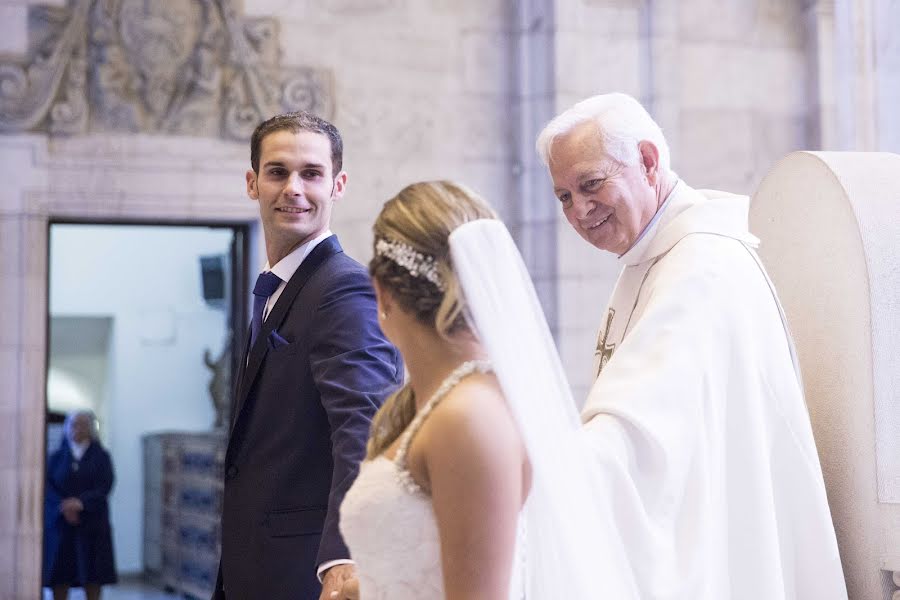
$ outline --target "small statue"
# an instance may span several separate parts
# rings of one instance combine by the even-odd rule
[[[212,378],[209,384],[209,391],[216,415],[214,427],[217,429],[225,427],[228,422],[231,402],[231,334],[229,334],[221,354],[217,360],[213,361],[209,348],[204,351],[204,364],[212,371]]]

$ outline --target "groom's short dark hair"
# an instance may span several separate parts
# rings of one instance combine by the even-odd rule
[[[279,131],[286,130],[296,133],[303,131],[308,131],[324,135],[330,140],[333,177],[342,170],[343,145],[341,136],[337,128],[331,123],[307,111],[296,111],[275,116],[259,124],[254,131],[251,137],[251,165],[254,172],[258,175],[262,141],[267,135]]]

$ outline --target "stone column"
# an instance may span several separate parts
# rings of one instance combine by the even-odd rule
[[[552,195],[552,187],[546,169],[535,152],[535,140],[541,129],[555,115],[555,0],[524,0],[512,3],[512,21],[514,29],[512,48],[513,55],[512,118],[515,124],[513,128],[513,191],[510,209],[510,229],[520,249],[533,280],[554,337],[558,336],[557,305],[558,301],[557,252],[557,229],[558,207]]]
[[[900,116],[895,108],[900,102],[900,40],[895,27],[900,20],[900,6],[889,0],[807,0],[804,6],[807,31],[808,94],[810,101],[809,127],[813,147],[829,150],[869,150],[900,151]]]
[[[28,209],[30,202],[30,190],[43,178],[47,144],[37,136],[14,136],[0,139],[0,174],[8,184],[0,194],[0,600],[23,600],[36,598],[40,588],[43,503],[45,380],[47,222]]]

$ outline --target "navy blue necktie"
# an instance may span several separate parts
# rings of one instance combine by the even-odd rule
[[[251,323],[251,338],[250,347],[252,348],[255,343],[262,326],[263,320],[263,312],[266,304],[269,298],[277,289],[282,282],[278,276],[271,272],[263,272],[258,277],[253,292],[254,297],[252,318]]]

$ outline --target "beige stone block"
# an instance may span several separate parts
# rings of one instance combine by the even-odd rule
[[[118,217],[121,193],[111,193],[98,184],[92,183],[91,179],[84,179],[79,176],[74,176],[69,190],[56,185],[48,191],[28,193],[26,197],[26,209],[29,215],[52,215],[58,218],[66,217],[81,218],[88,218],[95,217],[99,219]]]
[[[453,111],[450,105],[453,99],[443,96],[437,98],[432,94],[423,93],[415,95],[396,93],[371,94],[365,90],[355,90],[340,100],[343,120],[352,124],[344,136],[348,169],[352,168],[361,169],[373,158],[388,158],[396,165],[400,164],[407,165],[415,161],[433,160],[437,156],[444,157],[448,151],[442,145],[444,141],[438,134],[444,126],[440,121]],[[414,181],[422,177],[407,180]]]
[[[582,36],[583,56],[582,62],[583,76],[580,82],[585,95],[618,91],[639,97],[641,92],[641,45],[646,42],[636,39],[611,39],[599,44],[594,36],[587,34]]]
[[[581,1],[558,3],[559,4],[574,6],[574,9],[567,9],[563,11],[568,22],[557,25],[562,29],[573,29],[593,35],[595,40],[603,40],[603,42],[594,42],[601,45],[611,38],[638,38],[641,33],[642,4],[630,0],[616,1],[579,0]],[[573,18],[578,20],[573,22]]]
[[[47,308],[47,281],[45,271],[41,273],[25,277],[23,281],[24,297],[21,313],[21,342],[24,347],[44,349],[46,342]]]
[[[333,223],[332,230],[338,237],[345,253],[366,266],[372,255],[372,241],[373,235],[371,229],[372,221],[356,219],[352,220],[345,219],[338,223]]]
[[[17,432],[18,439],[20,443],[18,449],[18,464],[22,467],[41,469],[44,464],[45,408],[43,404],[37,406],[32,404],[21,408],[16,416]]]
[[[756,84],[754,63],[756,56],[750,48],[732,44],[705,42],[682,42],[679,47],[680,69],[682,76],[680,103],[683,110],[715,109],[738,109],[750,107],[756,95],[754,88]]]
[[[596,89],[591,92],[577,91],[569,91],[559,90],[557,94],[555,94],[554,100],[555,108],[556,106],[555,114],[558,114],[571,107],[578,102],[599,92]],[[560,78],[558,74],[556,78]]]
[[[753,124],[752,115],[749,111],[710,110],[706,111],[684,111],[681,116],[681,150],[678,158],[679,174],[691,187],[721,189],[735,193],[749,193],[755,176],[753,169]]]
[[[24,299],[24,279],[18,276],[8,275],[0,275],[0,347],[7,349],[17,349],[21,343],[22,337],[22,326],[21,322],[22,306]]]
[[[619,91],[637,96],[640,92],[640,41],[636,39],[615,39],[603,40],[601,44],[595,35],[588,33],[559,32],[557,36],[557,62],[556,81],[558,94],[568,96],[563,106],[567,107],[584,98],[600,93]]]
[[[0,214],[19,214],[23,211],[24,195],[26,190],[39,188],[43,186],[46,174],[44,167],[38,164],[43,153],[42,145],[34,136],[26,135],[0,136],[0,155],[3,159],[0,163],[0,180],[6,182],[0,195]]]
[[[0,411],[8,411],[17,410],[19,403],[18,399],[20,376],[20,350],[15,347],[6,347],[0,346]]]
[[[402,24],[407,24],[410,20],[410,13],[407,0],[315,0],[312,5],[318,8],[322,17],[326,19],[339,19],[343,22],[352,24],[367,23],[386,26]]]
[[[459,98],[454,107],[457,115],[450,118],[455,126],[460,157],[465,160],[477,159],[492,160],[509,160],[513,141],[513,122],[502,108],[504,99],[500,96],[488,95],[467,95]]]
[[[42,423],[45,417],[46,397],[46,380],[45,353],[43,347],[34,349],[25,349],[21,354],[20,373],[19,403],[18,410],[32,423]],[[33,428],[29,430],[39,438],[36,443],[43,447],[43,427],[37,429]],[[26,464],[28,466],[35,466],[41,462],[37,457],[31,456]],[[17,426],[23,426],[20,422]]]
[[[558,33],[563,32],[573,32],[581,30],[584,24],[585,3],[581,0],[563,0],[565,1],[553,3],[554,10],[553,21]]]
[[[416,23],[425,23],[432,22],[437,25],[451,23],[456,24],[460,27],[490,30],[504,30],[510,28],[513,15],[513,3],[521,0],[430,0],[423,2],[409,2],[411,19]]]
[[[22,197],[22,214],[28,216],[45,216],[49,215],[49,208],[51,200],[46,190],[31,190],[23,192]]]
[[[45,477],[45,468],[43,464],[38,467],[18,469],[18,493],[16,521],[17,532],[24,535],[40,533],[42,525],[43,511],[43,485]]]
[[[177,198],[183,195],[186,186],[190,180],[190,175],[171,168],[147,167],[142,166],[138,168],[131,169],[124,167],[106,175],[103,179],[103,187],[93,185],[90,189],[104,190],[121,192],[126,197],[132,194],[152,194],[160,198],[168,197],[173,204],[177,203]],[[236,171],[239,177],[244,171]]]
[[[313,8],[319,8],[321,5],[321,0],[245,0],[241,3],[242,9],[241,13],[245,16],[250,17],[270,17],[278,15],[284,15],[288,10],[295,12],[299,15],[303,15]]]
[[[189,198],[184,197],[177,199],[167,199],[149,194],[123,194],[115,208],[115,216],[133,218],[151,222],[171,219],[180,220],[188,220],[193,213],[192,207]]]
[[[246,164],[238,166],[232,170],[211,171],[211,170],[193,172],[189,175],[184,177],[183,181],[186,191],[192,195],[203,196],[213,196],[244,199],[249,202],[246,191],[246,184],[245,173],[250,169],[249,154],[249,149]]]
[[[466,92],[493,94],[501,94],[510,92],[513,79],[516,75],[513,71],[512,54],[512,41],[510,34],[502,32],[486,32],[481,30],[463,31],[461,39],[463,58],[462,64],[464,88]]]
[[[18,468],[14,464],[10,466],[4,464],[0,469],[0,539],[6,539],[16,532],[18,524],[17,510],[19,499],[19,488],[20,484]],[[14,426],[15,420],[14,418],[7,422],[12,425],[8,428],[4,426],[4,434],[9,433]],[[4,462],[15,462],[16,455],[14,454],[11,461],[5,459]],[[5,416],[9,416],[8,413],[1,413]]]
[[[512,197],[511,187],[512,183],[512,168],[510,162],[503,160],[480,160],[475,159],[457,162],[447,170],[446,176],[467,186],[483,197],[502,217],[509,215],[516,198]]]
[[[15,591],[15,538],[12,534],[0,533],[0,599],[4,600],[13,599]],[[0,530],[4,529],[4,522],[0,520]]]
[[[680,103],[684,110],[710,109],[753,110],[775,113],[805,112],[805,67],[803,53],[794,49],[763,49],[750,46],[718,43],[683,43],[678,47],[681,58],[680,69],[682,76]]]
[[[37,216],[28,216],[22,219],[23,276],[35,276],[44,278],[47,270],[48,223],[46,218]]]
[[[563,95],[570,94],[576,96],[575,101],[579,100],[586,96],[583,91],[585,84],[577,80],[585,75],[585,69],[583,65],[584,51],[584,36],[576,31],[557,31],[555,38],[556,66],[555,78],[556,82],[556,95]],[[574,101],[566,101],[558,108],[561,110],[572,105]]]
[[[46,163],[55,174],[61,169],[70,169],[80,172],[107,175],[111,167],[122,167],[125,172],[143,169],[162,169],[187,173],[196,168],[216,170],[233,161],[246,161],[248,144],[215,138],[150,134],[95,134],[80,136],[50,138],[47,142]]]
[[[400,33],[380,30],[373,27],[371,23],[367,23],[345,28],[346,42],[342,48],[343,60],[351,64],[365,65],[370,69],[392,72],[404,72],[408,78],[420,73],[430,73],[447,71],[462,61],[462,52],[456,32],[448,27],[441,33],[431,31],[432,35],[422,35],[415,29]]]
[[[22,219],[17,216],[0,215],[0,276],[20,276],[22,272]]]
[[[204,195],[190,199],[189,217],[197,220],[226,221],[255,222],[258,218],[258,205],[249,199],[238,195],[217,197]]]
[[[762,177],[772,169],[778,161],[793,151],[807,149],[809,145],[805,119],[802,115],[794,116],[786,116],[762,114],[751,115],[753,138],[753,183],[751,189],[755,190]]]
[[[27,6],[23,4],[14,4],[2,3],[0,7],[0,23],[2,23],[2,35],[0,35],[0,54],[24,56],[28,49],[28,37]]]
[[[806,58],[802,50],[791,48],[767,48],[754,50],[750,80],[751,107],[761,112],[771,114],[804,114],[809,110],[807,101],[806,88],[807,73]]]
[[[19,455],[19,445],[21,437],[18,426],[19,415],[17,411],[6,408],[0,410],[0,419],[4,424],[0,433],[0,471],[7,469],[13,469],[18,465]],[[0,494],[0,507],[2,507],[7,498]],[[0,518],[0,523],[2,523],[2,518]],[[7,422],[10,426],[6,426]]]
[[[753,30],[756,20],[756,2],[722,2],[718,0],[692,0],[678,3],[679,10],[678,17],[679,28],[683,39],[694,41],[739,41],[746,38],[747,32]]]
[[[4,189],[0,194],[0,216],[10,215],[11,216],[21,214],[24,209],[24,203],[23,194],[21,190],[14,188],[12,189]]]
[[[37,533],[17,535],[16,546],[16,600],[23,599],[33,600],[36,594],[41,588],[41,570],[42,566],[41,555],[41,536]]]
[[[756,46],[763,48],[792,48],[800,51],[806,42],[806,31],[804,14],[807,10],[804,5],[810,3],[794,2],[785,2],[781,0],[758,0],[755,22],[749,37]]]

